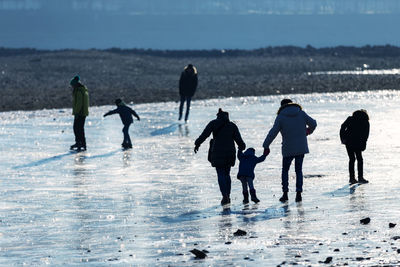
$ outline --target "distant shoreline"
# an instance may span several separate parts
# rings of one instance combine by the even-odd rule
[[[79,52],[80,51],[94,51],[112,53],[123,55],[141,55],[178,58],[191,57],[226,57],[249,56],[314,56],[320,55],[341,57],[346,56],[380,57],[395,56],[400,56],[400,46],[387,44],[387,45],[344,46],[324,47],[318,48],[308,45],[304,47],[288,45],[276,46],[270,46],[254,49],[178,49],[174,50],[166,49],[154,49],[132,48],[128,49],[115,47],[104,49],[40,49],[28,47],[24,48],[20,48],[0,47],[0,57],[10,56],[33,55],[52,53]]]
[[[58,50],[14,49],[0,48],[0,87],[2,94],[0,101],[0,111],[48,109],[53,108],[71,108],[71,90],[68,82],[74,75],[79,74],[84,84],[89,88],[91,106],[112,105],[115,98],[123,97],[127,102],[142,103],[178,101],[178,82],[180,73],[186,64],[193,63],[199,70],[199,86],[194,99],[206,99],[224,97],[255,96],[302,93],[379,90],[384,89],[400,90],[400,75],[308,75],[309,72],[316,72],[367,69],[400,69],[400,47],[390,46],[338,47],[326,48],[283,46],[249,50],[153,50],[137,49],[77,50]]]

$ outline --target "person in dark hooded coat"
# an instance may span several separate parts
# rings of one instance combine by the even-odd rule
[[[185,101],[186,101],[186,107],[185,122],[187,122],[189,115],[191,100],[195,93],[197,88],[198,83],[198,79],[197,70],[192,64],[190,64],[185,67],[183,72],[181,74],[179,82],[180,105],[179,108],[179,116],[178,120],[182,120],[183,109]]]
[[[108,112],[103,115],[105,117],[113,114],[117,114],[118,113],[124,126],[122,131],[124,136],[123,143],[121,144],[123,148],[127,149],[128,148],[132,148],[132,145],[131,140],[129,134],[129,128],[133,121],[132,115],[136,117],[138,121],[140,121],[140,117],[138,116],[136,112],[129,107],[120,99],[115,99],[115,103],[117,106],[117,108]]]
[[[340,136],[342,144],[345,144],[349,159],[349,173],[350,177],[349,181],[350,185],[358,182],[355,178],[355,171],[354,169],[355,161],[357,158],[358,180],[359,183],[368,183],[368,181],[364,178],[363,173],[363,162],[362,151],[366,150],[366,145],[369,135],[370,126],[369,121],[369,116],[365,110],[357,110],[349,117],[345,121],[341,126],[340,132]]]
[[[260,202],[256,195],[256,191],[254,187],[253,181],[255,177],[254,171],[257,164],[263,162],[266,158],[267,154],[263,154],[263,155],[259,157],[255,156],[255,148],[249,148],[243,153],[240,149],[238,152],[238,158],[240,162],[239,165],[239,170],[237,176],[237,178],[241,181],[242,185],[243,193],[243,198],[244,196],[243,203],[245,204],[249,203],[249,199],[248,186],[250,190],[251,200],[256,203]]]
[[[235,143],[237,144],[239,150],[244,150],[246,146],[242,138],[238,128],[234,123],[229,120],[229,113],[219,109],[217,115],[217,119],[210,121],[200,136],[196,139],[194,151],[196,154],[200,146],[212,133],[213,135],[213,142],[210,142],[209,154],[208,158],[212,166],[216,168],[220,190],[223,197],[221,203],[223,205],[230,203],[231,181],[230,173],[231,167],[235,165],[236,153]]]

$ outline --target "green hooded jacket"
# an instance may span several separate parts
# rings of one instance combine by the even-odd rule
[[[85,116],[85,117],[89,115],[89,96],[87,88],[83,85],[79,85],[78,87],[74,88],[73,93],[73,109],[72,114],[74,115]]]

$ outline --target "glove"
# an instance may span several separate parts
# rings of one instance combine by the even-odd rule
[[[197,144],[194,148],[194,152],[197,153],[199,149],[199,146]]]
[[[268,156],[270,153],[270,149],[268,148],[264,148],[264,153],[262,154]]]
[[[107,115],[108,114],[104,114],[103,117],[106,117]]]
[[[306,136],[310,135],[312,132],[313,131],[309,128],[306,128]]]

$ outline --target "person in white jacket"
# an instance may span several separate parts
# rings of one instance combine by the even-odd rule
[[[263,146],[267,155],[270,151],[269,147],[280,131],[282,138],[282,154],[283,158],[282,165],[282,188],[283,194],[279,201],[286,202],[288,199],[288,193],[289,189],[288,176],[289,169],[292,161],[295,160],[296,184],[296,202],[302,201],[301,192],[302,194],[303,178],[302,167],[304,156],[304,154],[309,153],[307,139],[307,135],[311,134],[315,129],[317,125],[316,121],[305,113],[299,104],[294,103],[289,99],[283,99],[273,126],[266,137]]]

